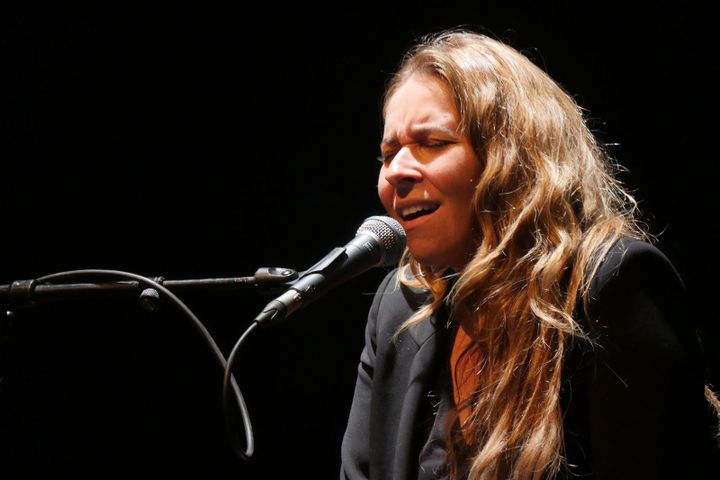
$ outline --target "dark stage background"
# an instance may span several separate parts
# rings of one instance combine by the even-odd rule
[[[558,2],[555,7],[509,5],[441,6],[422,8],[410,3],[372,7],[279,5],[210,7],[179,2],[102,2],[93,7],[45,6],[16,2],[1,8],[3,98],[1,284],[79,268],[107,268],[172,279],[249,276],[264,265],[305,269],[334,247],[344,245],[367,216],[382,213],[375,189],[380,122],[379,99],[384,83],[405,49],[420,35],[442,28],[464,25],[484,30],[525,51],[573,94],[588,113],[594,131],[628,171],[622,178],[636,193],[662,248],[684,276],[697,309],[689,314],[704,329],[710,368],[718,364],[717,310],[706,306],[717,298],[715,274],[720,268],[714,248],[720,239],[717,221],[717,46],[710,13],[686,2],[674,7],[573,6],[573,2]],[[227,441],[221,403],[221,371],[192,323],[168,306],[154,315],[123,299],[57,302],[22,311],[2,325],[0,400],[0,478],[51,477],[60,473],[106,478],[147,474],[196,476],[200,478],[335,478],[339,467],[339,446],[351,399],[366,314],[373,290],[385,272],[378,269],[347,283],[277,327],[257,332],[245,345],[236,373],[255,428],[256,456],[248,463],[235,458]],[[269,298],[255,291],[182,295],[226,353]]]

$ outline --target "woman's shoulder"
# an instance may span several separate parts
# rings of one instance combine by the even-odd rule
[[[640,289],[650,292],[665,293],[680,296],[684,295],[685,287],[676,268],[665,254],[656,246],[644,240],[628,237],[621,237],[607,252],[597,267],[590,282],[588,293],[588,298],[591,302],[597,300],[610,293],[626,293]]]
[[[397,267],[388,271],[378,288],[376,293],[376,297],[381,297],[389,296],[393,299],[405,304],[412,309],[416,309],[426,303],[430,295],[428,290],[421,288],[410,286],[403,282],[401,278],[406,275],[405,272],[401,272],[401,267]]]
[[[375,322],[378,329],[393,332],[414,313],[431,299],[431,295],[427,290],[407,285],[400,280],[401,273],[399,268],[394,268],[387,273],[376,291],[370,313],[370,321]]]
[[[587,293],[586,326],[594,336],[608,347],[613,346],[629,351],[654,345],[663,350],[683,350],[697,341],[696,334],[697,325],[689,312],[689,302],[684,283],[673,264],[658,247],[642,240],[623,237],[611,247],[595,271]]]
[[[590,287],[585,327],[592,338],[592,343],[577,342],[564,361],[568,382],[565,395],[568,432],[581,432],[567,437],[575,457],[581,460],[590,447],[594,467],[611,475],[635,472],[645,467],[652,478],[677,477],[679,469],[702,469],[703,455],[712,456],[715,442],[711,433],[717,421],[704,399],[705,367],[694,318],[690,313],[684,285],[671,261],[657,246],[638,239],[622,238],[610,248],[595,271]],[[584,430],[588,418],[592,425],[592,436]]]

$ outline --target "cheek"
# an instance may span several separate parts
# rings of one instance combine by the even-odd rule
[[[477,184],[482,173],[482,169],[480,164],[474,156],[465,156],[461,162],[458,162],[459,166],[452,175],[448,173],[447,178],[448,189],[455,192],[470,204],[475,192]]]

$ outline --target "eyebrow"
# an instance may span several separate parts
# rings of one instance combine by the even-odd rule
[[[427,136],[430,134],[439,132],[452,137],[457,137],[458,133],[452,129],[438,125],[419,125],[411,128],[409,134],[411,138],[416,139],[419,137]],[[381,146],[386,145],[391,146],[395,146],[399,144],[396,134],[393,134],[389,137],[383,138],[381,142]]]

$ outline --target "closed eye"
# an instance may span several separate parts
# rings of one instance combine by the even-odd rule
[[[448,140],[428,140],[426,141],[420,142],[413,145],[411,147],[420,148],[424,148],[434,150],[438,150],[456,142]],[[390,150],[384,153],[375,158],[381,163],[386,163],[391,161],[395,156],[398,152]]]
[[[453,142],[446,140],[431,140],[421,145],[422,147],[434,149],[438,149],[446,146],[452,143],[454,143]]]
[[[381,153],[376,159],[381,163],[386,163],[390,161],[394,158],[397,153],[397,151],[388,151]]]

